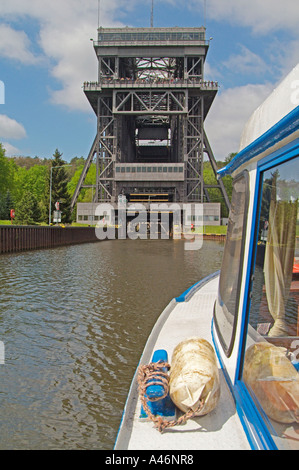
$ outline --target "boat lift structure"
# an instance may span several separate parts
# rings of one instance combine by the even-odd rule
[[[206,184],[203,175],[203,161],[209,159],[216,176],[217,169],[216,162],[204,129],[204,122],[218,90],[218,83],[204,80],[204,65],[209,45],[205,38],[205,28],[105,28],[99,27],[97,41],[93,42],[98,61],[98,81],[84,83],[84,92],[97,117],[97,133],[72,199],[71,205],[73,210],[81,189],[85,187],[84,182],[91,164],[95,160],[97,169],[93,203],[103,202],[117,204],[119,195],[125,195],[128,202],[135,200],[138,193],[138,202],[147,203],[151,200],[182,203],[202,203],[211,201],[209,190],[215,188],[220,191],[228,209],[230,205],[222,180],[212,185]]]

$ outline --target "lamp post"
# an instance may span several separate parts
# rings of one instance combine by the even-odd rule
[[[73,165],[71,165],[65,164],[67,165],[57,166],[51,166],[50,179],[50,189],[49,206],[49,226],[51,223],[51,212],[52,194],[52,172],[53,168],[58,169],[56,168],[69,167]]]

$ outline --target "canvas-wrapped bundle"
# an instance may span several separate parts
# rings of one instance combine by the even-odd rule
[[[243,376],[246,383],[254,392],[265,412],[269,417],[278,422],[285,423],[299,422],[299,374],[291,362],[287,357],[285,348],[275,346],[267,342],[261,342],[253,345],[246,350]]]
[[[204,339],[194,337],[185,340],[178,344],[174,350],[171,361],[170,377],[169,386],[171,399],[179,409],[185,413],[192,409],[196,416],[202,416],[212,411],[217,405],[220,395],[220,386],[219,375],[216,356],[213,348],[209,342]]]

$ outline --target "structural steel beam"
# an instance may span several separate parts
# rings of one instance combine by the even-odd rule
[[[97,116],[97,134],[83,170],[72,200],[72,208],[74,207],[92,161],[96,158],[95,202],[117,202],[118,194],[130,194],[138,191],[145,195],[154,192],[165,192],[176,202],[203,202],[210,199],[209,190],[212,186],[205,184],[203,176],[204,155],[207,155],[216,175],[217,167],[213,153],[204,131],[204,120],[217,92],[217,83],[204,81],[204,64],[209,44],[205,40],[205,28],[98,28],[98,41],[94,43],[98,61],[98,82],[86,82],[83,88]],[[184,170],[176,181],[174,173],[167,178],[167,167],[162,178],[151,177],[151,164],[163,165],[170,164],[171,169],[180,163]],[[228,208],[229,202],[222,180],[215,185],[222,193]],[[126,177],[121,178],[115,172],[120,170],[122,164]],[[140,170],[141,172],[134,180],[134,175]],[[142,170],[146,175],[142,181]]]

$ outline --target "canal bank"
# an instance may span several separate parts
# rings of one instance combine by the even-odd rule
[[[37,249],[52,248],[83,243],[98,242],[94,228],[90,227],[75,227],[45,226],[0,226],[0,254],[7,253],[13,253]]]
[[[226,239],[226,234],[216,233],[205,233],[203,234],[191,234],[190,236],[194,235],[194,239],[203,237],[203,240],[213,240],[220,241],[224,242]],[[182,233],[182,238],[185,238],[183,234]]]
[[[14,253],[31,250],[53,248],[61,246],[73,245],[83,243],[97,242],[100,241],[96,232],[95,227],[81,227],[41,226],[18,226],[0,225],[0,254],[9,253]],[[225,241],[226,235],[222,233],[205,233],[201,234],[195,233],[191,233],[186,238],[182,232],[181,238],[190,240],[190,237],[195,239],[203,237],[203,240],[210,240]],[[118,238],[117,229],[113,235]],[[110,238],[108,232],[106,238]],[[149,233],[147,238],[150,238]]]

